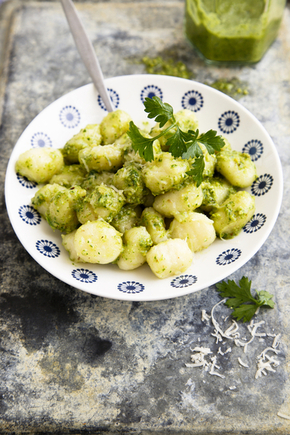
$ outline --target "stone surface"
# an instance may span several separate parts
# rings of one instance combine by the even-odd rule
[[[146,72],[140,60],[145,55],[152,57],[160,55],[183,61],[198,81],[207,82],[235,77],[248,83],[249,93],[239,101],[258,118],[274,140],[282,162],[284,177],[284,197],[280,215],[269,238],[253,258],[230,278],[237,280],[244,275],[251,279],[255,288],[266,289],[275,295],[276,309],[259,313],[256,319],[266,321],[260,331],[282,334],[276,371],[255,380],[257,355],[274,340],[270,336],[257,339],[250,345],[246,354],[232,342],[216,343],[211,322],[202,320],[201,309],[209,312],[220,299],[214,286],[184,297],[156,302],[126,302],[91,296],[68,286],[50,275],[35,262],[24,249],[13,232],[5,209],[4,194],[5,171],[12,148],[25,127],[43,109],[61,95],[91,81],[76,50],[60,5],[57,1],[10,1],[0,6],[0,34],[6,46],[1,49],[2,68],[0,100],[2,115],[0,134],[1,222],[0,367],[0,433],[119,433],[208,434],[290,434],[289,369],[289,267],[290,107],[290,10],[288,2],[279,36],[261,62],[256,65],[235,68],[207,66],[195,53],[183,36],[183,1],[78,2],[78,9],[98,55],[105,77]],[[225,377],[212,375],[202,368],[186,368],[195,346],[209,347],[219,360],[215,372]],[[228,309],[222,305],[218,308],[218,316],[228,316]],[[240,324],[241,334],[250,338],[246,324]],[[246,368],[237,363],[239,357],[250,366]],[[232,349],[222,357],[217,349],[222,346],[223,351]]]

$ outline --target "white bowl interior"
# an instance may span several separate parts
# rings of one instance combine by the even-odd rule
[[[51,229],[48,224],[31,206],[31,200],[38,187],[15,174],[15,164],[20,154],[26,150],[38,146],[63,147],[66,141],[88,124],[100,122],[107,113],[99,96],[92,84],[81,87],[63,96],[44,109],[28,126],[19,138],[11,155],[7,169],[5,185],[5,197],[8,214],[12,225],[20,241],[32,257],[47,271],[62,281],[80,290],[104,297],[123,300],[151,301],[176,297],[203,289],[225,278],[243,266],[261,247],[269,235],[276,221],[281,206],[283,186],[281,163],[274,144],[261,123],[246,109],[239,103],[220,92],[201,83],[174,77],[154,75],[131,75],[107,79],[106,84],[115,107],[127,111],[136,124],[147,119],[143,103],[146,97],[156,95],[173,106],[175,112],[186,108],[194,111],[199,121],[199,130],[203,132],[212,129],[225,136],[236,150],[249,152],[257,167],[258,178],[248,190],[256,197],[256,211],[253,218],[237,237],[227,241],[217,240],[207,249],[195,254],[193,265],[182,275],[161,280],[155,277],[147,265],[129,272],[121,270],[115,265],[72,264],[61,242],[60,233]]]

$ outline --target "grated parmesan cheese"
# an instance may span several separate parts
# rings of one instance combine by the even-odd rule
[[[207,322],[211,320],[214,330],[211,334],[216,340],[216,344],[220,343],[225,346],[227,340],[231,340],[238,347],[243,347],[244,353],[246,353],[249,345],[258,337],[259,342],[264,342],[264,337],[273,337],[273,341],[271,346],[265,348],[257,358],[257,368],[255,376],[255,380],[270,372],[276,372],[275,368],[280,364],[278,360],[275,356],[279,353],[278,347],[280,343],[281,334],[273,334],[262,332],[258,332],[258,328],[265,324],[265,321],[256,322],[252,319],[247,328],[251,336],[250,339],[240,337],[239,326],[237,322],[233,319],[230,326],[224,331],[215,317],[215,308],[227,300],[225,298],[213,306],[210,317],[206,312],[206,310],[201,310],[201,320]],[[223,378],[226,376],[218,372],[220,368],[217,364],[217,356],[219,355],[223,356],[233,350],[230,346],[224,351],[220,346],[214,355],[209,360],[205,358],[213,353],[210,348],[198,346],[190,350],[194,353],[191,356],[191,363],[186,363],[185,367],[203,367],[210,375],[214,375]],[[249,368],[249,364],[245,363],[239,356],[238,363],[245,368]],[[224,322],[228,317],[221,316]],[[272,351],[275,355],[268,354]]]
[[[282,418],[290,420],[290,415],[285,414],[280,412],[278,412],[277,415]]]
[[[278,350],[272,347],[267,347],[257,358],[258,360],[257,365],[258,369],[257,369],[255,377],[256,379],[262,376],[263,375],[267,375],[267,371],[275,372],[277,371],[273,368],[276,367],[280,364],[278,360],[272,356],[268,356],[267,352],[272,351],[276,354],[280,353],[279,352]]]
[[[208,321],[212,318],[206,313],[206,310],[202,310],[201,313],[201,320],[204,321]]]
[[[249,368],[248,364],[247,364],[242,361],[240,357],[239,356],[238,360],[239,363],[242,367]]]
[[[225,376],[219,373],[214,370],[215,368],[220,369],[220,367],[216,365],[216,361],[217,359],[216,354],[215,356],[211,358],[212,363],[211,366],[209,373],[209,374],[217,376],[223,378],[225,378]]]
[[[276,334],[278,335],[274,336],[274,339],[272,344],[272,348],[275,348],[273,349],[277,348],[280,343],[281,334]]]
[[[258,337],[257,329],[266,322],[262,321],[256,323],[252,320],[248,326],[248,330],[249,330],[252,337],[250,340],[244,343],[242,341],[238,340],[234,341],[237,346],[243,346],[244,348],[244,352],[248,351],[247,350],[248,345],[254,340],[257,335]]]
[[[205,356],[212,353],[210,349],[209,348],[199,347],[195,347],[192,351],[197,353],[195,353],[191,355],[191,359],[192,363],[185,363],[186,367],[204,367],[209,365],[209,363],[205,360]]]

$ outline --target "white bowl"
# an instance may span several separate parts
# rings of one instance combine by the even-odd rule
[[[143,103],[146,97],[156,95],[173,106],[175,112],[185,108],[193,110],[198,118],[200,133],[212,129],[227,137],[234,149],[249,153],[257,168],[258,178],[248,190],[256,197],[256,211],[254,216],[237,237],[227,241],[217,240],[207,249],[196,254],[192,265],[183,275],[161,280],[156,278],[147,265],[132,271],[122,271],[115,265],[73,264],[69,259],[68,253],[62,246],[60,233],[51,229],[48,224],[31,205],[31,199],[39,187],[15,173],[15,163],[21,153],[33,147],[42,146],[60,148],[76,133],[88,124],[100,122],[107,113],[102,101],[92,84],[81,87],[56,100],[40,113],[28,126],[19,139],[12,153],[7,169],[5,188],[6,206],[11,223],[20,241],[33,258],[50,273],[62,281],[78,289],[100,296],[121,300],[148,301],[172,298],[201,290],[224,279],[245,264],[261,247],[269,235],[276,221],[281,206],[283,185],[281,164],[275,146],[267,132],[257,119],[240,104],[217,90],[197,82],[174,77],[155,75],[131,75],[107,79],[106,84],[115,107],[127,111],[136,123],[147,119]]]

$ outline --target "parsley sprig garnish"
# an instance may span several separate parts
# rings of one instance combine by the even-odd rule
[[[266,291],[257,291],[255,296],[252,295],[251,290],[251,281],[246,277],[242,277],[240,280],[238,285],[232,280],[228,280],[228,282],[223,281],[217,284],[216,285],[218,291],[223,298],[228,298],[225,304],[230,308],[234,310],[232,314],[239,322],[242,318],[244,322],[250,321],[256,312],[259,307],[264,306],[271,308],[275,305],[272,299],[273,295]]]
[[[155,96],[152,98],[146,98],[144,102],[145,112],[148,113],[148,118],[153,119],[158,123],[161,129],[170,120],[170,125],[154,137],[144,137],[136,125],[131,121],[129,126],[128,135],[132,141],[132,147],[146,161],[150,161],[154,160],[153,144],[155,140],[165,135],[167,135],[167,145],[171,154],[175,157],[180,157],[183,159],[193,159],[188,175],[192,176],[198,186],[201,184],[203,171],[205,166],[203,153],[199,144],[203,144],[209,153],[211,154],[222,149],[225,143],[222,137],[217,135],[217,131],[211,130],[199,135],[199,130],[190,130],[185,132],[180,129],[174,116],[173,110],[172,106],[167,103],[163,103],[159,97]],[[173,128],[174,130],[170,136],[168,134]]]

